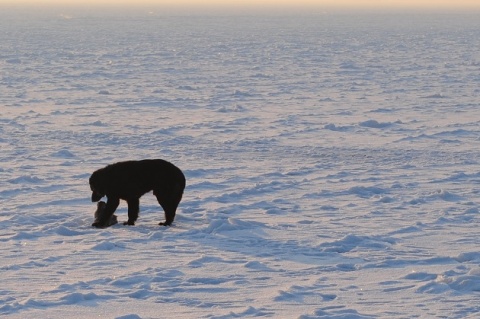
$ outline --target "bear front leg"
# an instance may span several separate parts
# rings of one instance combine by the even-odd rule
[[[125,224],[123,225],[135,225],[136,220],[138,219],[139,211],[139,199],[137,198],[133,199],[129,199],[127,200],[128,208],[128,221],[123,223]]]

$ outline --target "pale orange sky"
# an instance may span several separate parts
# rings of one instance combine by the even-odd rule
[[[232,5],[250,5],[295,6],[301,5],[318,6],[339,6],[372,7],[429,7],[433,8],[448,7],[473,7],[480,8],[480,0],[0,0],[0,4],[33,4],[37,5],[46,4],[77,5],[75,4],[92,5],[104,5],[106,4],[119,5],[193,5],[197,6],[218,5],[227,6]]]

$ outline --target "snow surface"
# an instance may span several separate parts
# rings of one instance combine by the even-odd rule
[[[425,13],[349,14],[345,13],[200,15],[139,11],[81,11],[74,8],[31,11],[0,9],[0,277],[0,315],[10,318],[252,318],[477,318],[480,308],[480,238],[478,233],[480,184],[480,17],[478,13]],[[142,197],[140,219],[134,228],[119,224],[104,230],[90,228],[96,204],[90,203],[89,176],[95,170],[118,160],[164,157],[184,169],[188,186],[173,227],[159,227],[164,215],[152,195]],[[127,220],[124,202],[117,211],[120,220]]]

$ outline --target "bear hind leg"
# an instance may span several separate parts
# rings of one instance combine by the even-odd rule
[[[156,197],[158,202],[163,209],[165,213],[165,222],[158,223],[160,225],[167,226],[171,225],[175,217],[177,208],[180,202],[182,197],[182,193],[178,194],[170,192],[165,192],[155,191],[154,194]]]

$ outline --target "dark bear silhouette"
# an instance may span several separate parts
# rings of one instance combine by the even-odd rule
[[[104,196],[108,197],[104,212],[92,225],[96,227],[107,227],[111,218],[118,206],[121,199],[127,201],[128,207],[128,221],[123,225],[134,225],[138,217],[139,211],[139,200],[141,196],[148,192],[152,191],[165,213],[165,221],[159,224],[167,226],[173,222],[177,208],[182,198],[184,190],[186,184],[185,177],[181,170],[173,164],[161,159],[149,159],[151,160],[129,161],[114,163],[94,172],[89,179],[90,187],[92,191],[92,202],[97,202]]]

